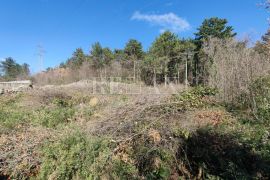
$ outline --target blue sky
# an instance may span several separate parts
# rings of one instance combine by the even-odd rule
[[[265,33],[268,27],[268,13],[262,8],[258,7],[259,0],[154,0],[48,0],[0,0],[0,58],[13,57],[17,62],[21,63],[25,62],[30,64],[32,72],[40,71],[40,65],[37,54],[38,50],[37,46],[41,44],[45,51],[43,68],[49,67],[53,67],[66,60],[76,48],[81,47],[87,54],[90,50],[91,45],[98,40],[104,47],[117,48],[123,48],[128,39],[134,38],[142,42],[144,49],[148,48],[156,37],[163,31],[167,29],[174,31],[181,37],[194,37],[193,34],[205,18],[215,17],[226,18],[238,34],[238,38],[242,38],[248,34],[255,40],[259,39],[261,35]]]

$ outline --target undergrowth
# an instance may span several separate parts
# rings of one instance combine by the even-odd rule
[[[106,138],[94,137],[88,137],[85,133],[78,131],[60,139],[58,141],[45,144],[42,149],[42,153],[43,157],[42,164],[38,178],[41,179],[89,179],[112,178],[114,179],[120,177],[120,179],[133,178],[136,171],[136,168],[130,164],[123,161],[117,158],[112,158],[113,156],[112,149],[115,148],[115,144],[111,142]]]
[[[81,129],[44,144],[41,149],[42,161],[37,179],[266,179],[270,178],[270,127],[267,113],[256,114],[263,117],[263,121],[257,121],[253,114],[247,114],[245,119],[240,112],[251,106],[234,106],[236,112],[232,113],[226,111],[226,106],[212,98],[218,93],[216,89],[204,87],[197,87],[173,96],[164,104],[145,109],[140,116],[144,121],[138,121],[136,126],[129,126],[128,132],[137,133],[129,139],[111,140],[118,137],[95,136],[87,134]],[[37,123],[50,128],[55,128],[59,125],[71,122],[74,117],[77,104],[64,97],[50,99],[47,105],[36,110],[31,116],[31,123]],[[198,113],[200,119],[205,121],[210,118],[218,119],[218,121],[210,121],[197,129],[191,130],[170,124],[169,119],[176,112],[183,115],[187,112]],[[263,107],[265,111],[265,99],[266,94],[260,97],[261,91],[255,91],[258,110]],[[0,116],[6,117],[10,107],[16,106],[16,99],[1,107]],[[165,118],[151,125],[151,121],[148,121],[148,117],[157,117],[161,115]],[[15,113],[10,119],[21,119]],[[214,111],[221,108],[224,114]],[[92,108],[87,116],[92,116]],[[2,117],[1,124],[6,121]],[[202,110],[207,113],[199,114]],[[265,88],[259,87],[266,92]],[[176,121],[181,119],[173,119]]]
[[[43,102],[42,106],[37,108],[33,107],[33,109],[25,108],[20,103],[22,100],[22,93],[17,95],[1,97],[0,102],[0,126],[6,130],[11,129],[23,124],[29,123],[35,125],[39,125],[50,128],[55,128],[61,124],[66,124],[73,121],[76,112],[78,112],[77,104],[78,104],[89,99],[70,98],[59,94],[47,97]],[[89,106],[82,109],[82,114],[87,117],[90,117],[93,113],[93,108]]]
[[[75,113],[75,109],[71,107],[45,107],[43,108],[38,110],[34,112],[33,113],[32,120],[33,122],[41,125],[46,127],[53,128],[57,127],[57,125],[62,124],[69,123],[72,119]]]
[[[17,94],[9,97],[5,96],[6,97],[1,97],[0,102],[0,126],[2,126],[5,128],[9,129],[13,128],[18,124],[27,122],[29,120],[28,115],[29,117],[29,113],[25,112],[22,108],[19,107],[17,103],[20,99],[22,95],[23,94]]]
[[[183,109],[188,110],[199,108],[201,108],[205,106],[209,106],[210,104],[210,99],[208,99],[212,96],[214,96],[218,93],[217,89],[213,88],[198,86],[199,87],[192,88],[188,91],[182,92],[173,96],[172,100],[175,101],[181,105]]]

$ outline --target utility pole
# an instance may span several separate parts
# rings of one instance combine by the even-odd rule
[[[38,57],[39,69],[40,73],[43,69],[44,67],[44,55],[46,52],[41,44],[37,45],[37,53],[36,53]]]

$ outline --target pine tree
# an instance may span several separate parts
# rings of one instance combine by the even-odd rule
[[[209,19],[205,19],[202,24],[198,29],[198,31],[195,35],[195,42],[197,46],[196,50],[197,52],[194,57],[194,71],[193,73],[195,78],[194,79],[196,84],[203,83],[205,84],[207,82],[208,70],[205,66],[209,60],[202,50],[202,46],[204,42],[205,41],[206,41],[210,38],[217,38],[221,39],[232,38],[236,36],[236,35],[237,34],[232,31],[234,30],[232,26],[227,26],[228,22],[226,19],[222,19],[215,17]]]
[[[142,59],[143,57],[143,53],[144,55],[143,49],[141,43],[134,39],[130,39],[126,45],[124,49],[125,54],[129,61],[130,60],[132,62],[133,66],[133,75],[134,81],[136,78],[136,67],[137,61]]]
[[[209,37],[220,38],[220,39],[229,38],[236,36],[236,33],[233,32],[233,27],[227,25],[228,21],[226,19],[222,19],[215,17],[212,18],[204,20],[202,24],[198,29],[198,31],[199,32],[195,33],[195,39],[196,41],[201,43],[203,40],[207,40]]]

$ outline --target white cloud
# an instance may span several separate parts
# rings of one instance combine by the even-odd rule
[[[161,27],[160,31],[162,32],[166,30],[169,30],[176,33],[184,31],[189,30],[191,26],[190,25],[188,21],[180,17],[173,13],[161,14],[143,14],[138,11],[137,11],[132,15],[131,20],[145,21],[150,23],[150,24],[159,26]]]

